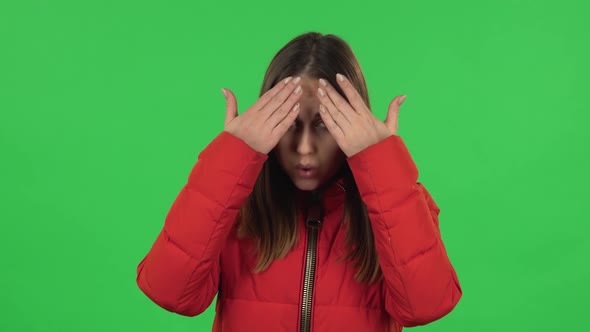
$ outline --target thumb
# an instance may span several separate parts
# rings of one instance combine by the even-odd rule
[[[399,111],[401,104],[405,101],[406,97],[404,94],[403,96],[399,96],[393,99],[389,105],[388,111],[386,116],[385,123],[390,130],[397,136],[398,124],[398,119]]]
[[[226,110],[225,125],[226,125],[238,116],[237,109],[237,101],[235,96],[231,90],[225,88],[221,88],[222,92],[223,93],[226,100]]]

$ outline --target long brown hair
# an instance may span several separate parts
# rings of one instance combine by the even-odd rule
[[[249,237],[256,240],[257,246],[258,262],[254,271],[263,271],[276,259],[284,257],[298,240],[297,216],[298,210],[294,199],[295,187],[282,169],[272,151],[264,165],[251,194],[240,210],[241,222],[238,231],[240,237]],[[324,77],[345,99],[346,97],[335,80],[337,72],[345,75],[352,83],[370,109],[369,99],[365,80],[359,64],[350,46],[342,39],[332,34],[324,35],[313,31],[296,37],[286,44],[273,58],[266,72],[260,93],[262,95],[286,77],[297,75],[318,79]],[[362,200],[348,164],[345,162],[339,175],[343,178],[346,194],[343,219],[347,226],[347,255],[341,259],[352,261],[353,265],[358,269],[355,277],[358,281],[372,283],[381,275],[371,226],[366,207]]]

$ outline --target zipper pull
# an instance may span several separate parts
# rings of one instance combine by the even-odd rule
[[[320,202],[313,202],[310,206],[308,210],[308,214],[306,222],[307,227],[314,228],[320,228],[323,217],[323,210]]]

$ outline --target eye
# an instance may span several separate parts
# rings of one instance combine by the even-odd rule
[[[319,120],[316,124],[316,127],[321,128],[326,128],[326,127],[324,122],[320,120],[320,122]]]

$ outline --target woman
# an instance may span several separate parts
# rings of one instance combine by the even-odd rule
[[[236,98],[230,90],[223,89],[226,100],[225,130],[202,151],[183,188],[169,211],[162,230],[152,247],[137,269],[137,284],[147,296],[166,310],[193,317],[206,310],[218,295],[213,331],[400,331],[405,326],[423,325],[443,317],[455,307],[462,293],[455,271],[447,255],[438,227],[439,208],[418,179],[418,171],[397,130],[397,113],[405,97],[400,95],[391,102],[385,123],[372,116],[365,81],[359,65],[349,45],[337,36],[307,33],[292,40],[277,53],[266,72],[259,100],[242,114],[238,116]]]

